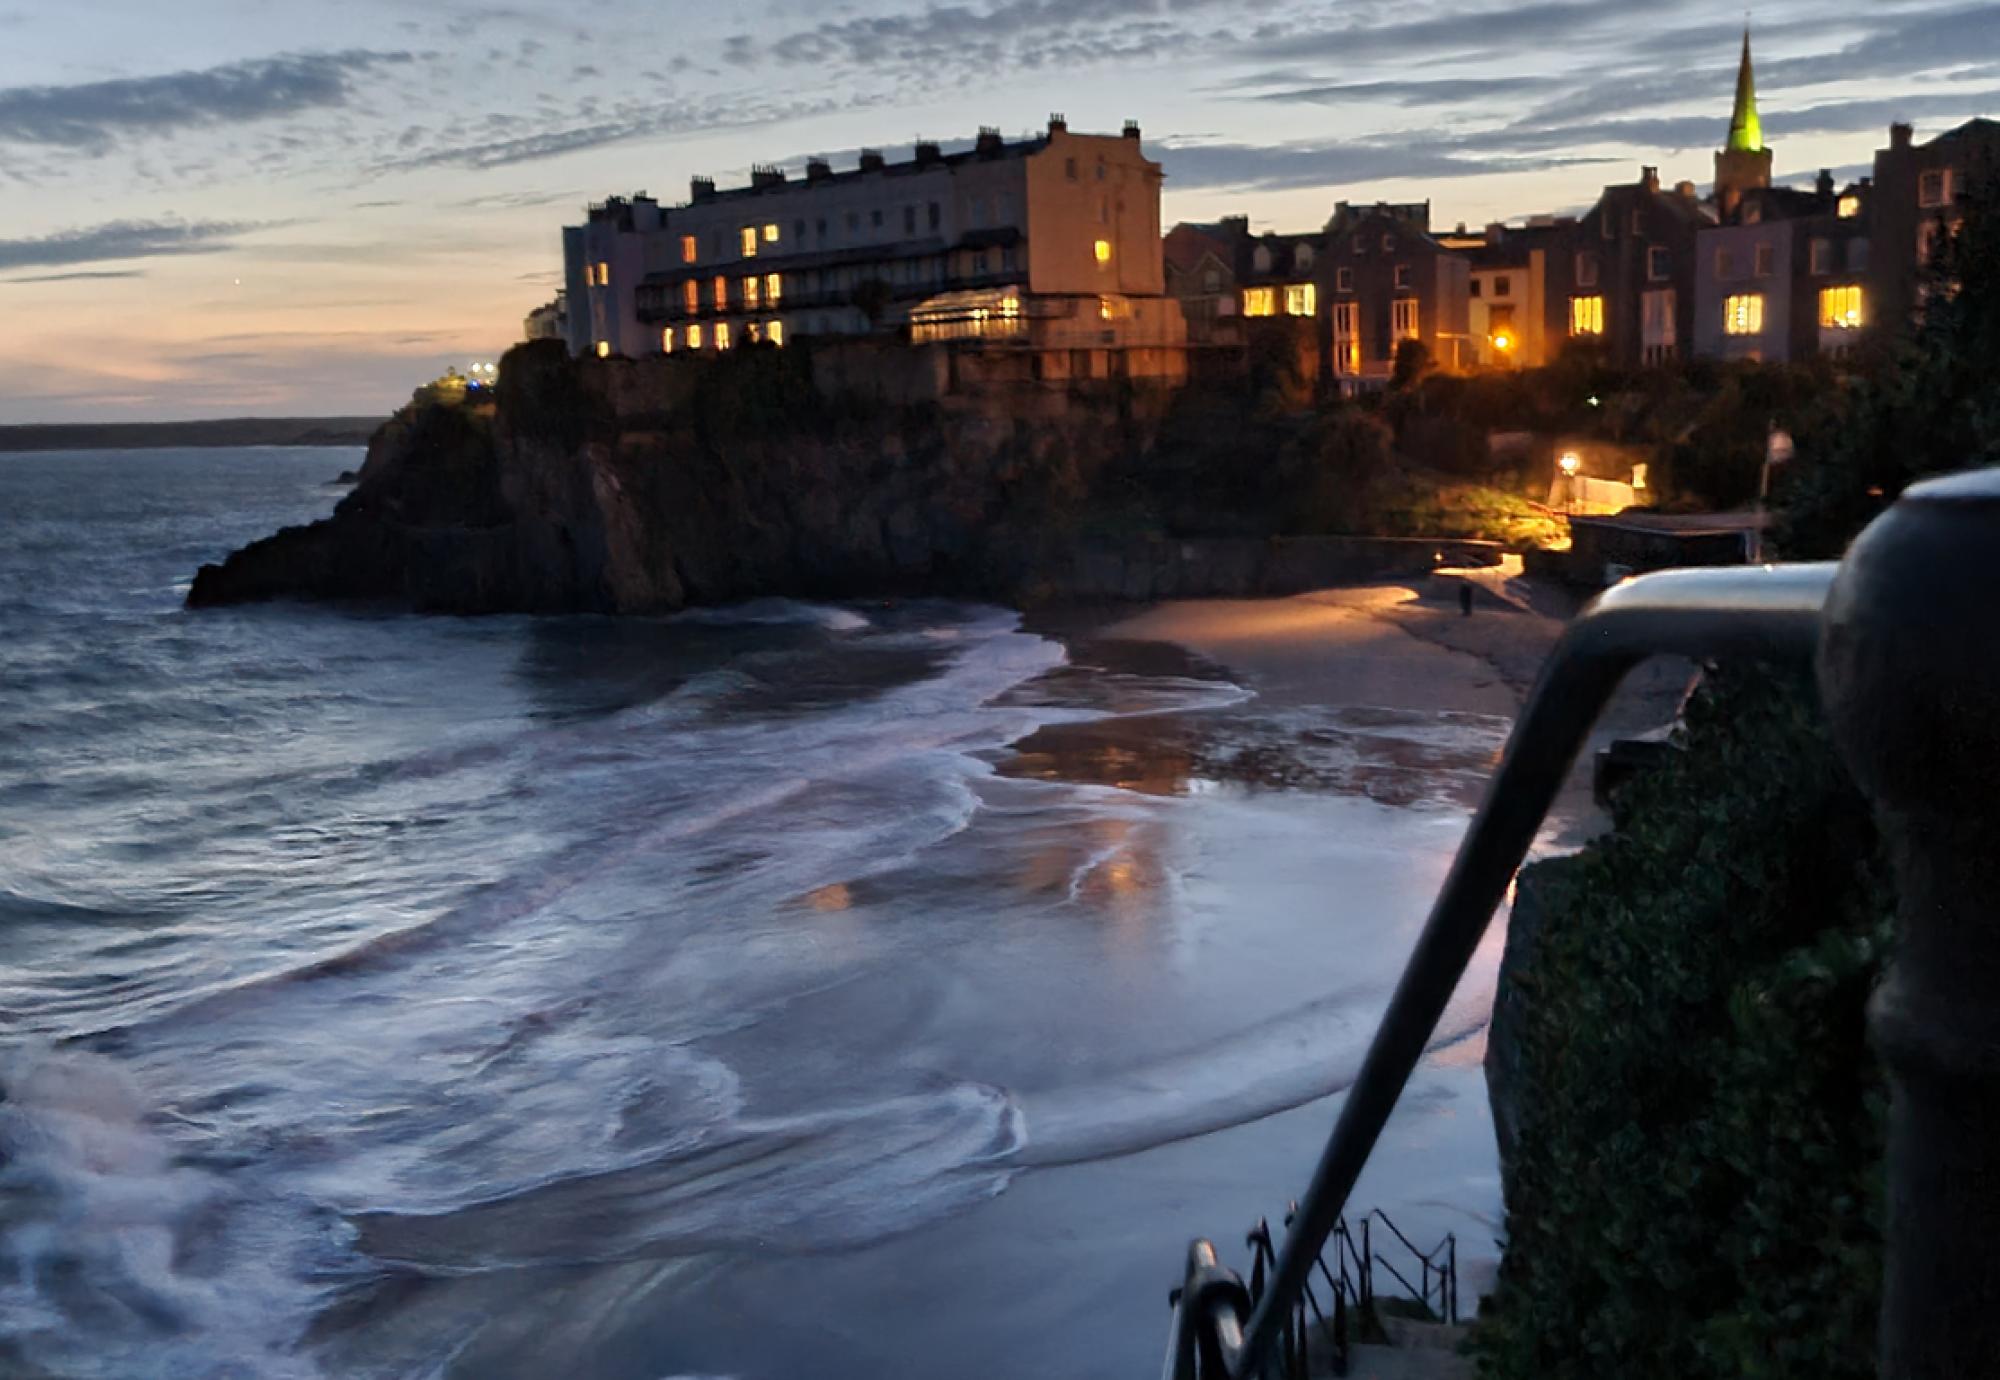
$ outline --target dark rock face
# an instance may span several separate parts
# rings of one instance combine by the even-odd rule
[[[1513,1177],[1515,1149],[1520,1142],[1523,1110],[1535,1101],[1521,1044],[1530,996],[1528,976],[1536,968],[1538,948],[1548,917],[1546,890],[1549,880],[1574,861],[1560,857],[1531,864],[1519,872],[1497,984],[1484,1068],[1501,1167],[1504,1200],[1511,1205],[1516,1201]]]

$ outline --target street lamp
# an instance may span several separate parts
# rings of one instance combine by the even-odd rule
[[[1566,479],[1565,513],[1573,513],[1576,505],[1576,480],[1581,462],[1580,456],[1574,451],[1562,453],[1559,459],[1559,466]]]

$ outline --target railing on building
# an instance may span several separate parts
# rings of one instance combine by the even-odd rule
[[[1990,996],[2000,981],[2000,929],[1991,913],[2000,888],[2000,791],[2000,561],[2000,468],[1917,485],[1865,533],[1842,563],[1665,572],[1633,579],[1605,593],[1568,627],[1529,698],[1279,1249],[1257,1253],[1250,1290],[1199,1240],[1191,1248],[1175,1312],[1165,1375],[1183,1380],[1304,1375],[1300,1340],[1313,1282],[1355,1183],[1462,974],[1598,715],[1627,671],[1652,656],[1801,663],[1818,656],[1823,698],[1844,757],[1875,803],[1901,884],[1899,956],[1870,1017],[1895,1090],[1889,1137],[1887,1255],[1880,1371],[1897,1380],[1987,1373],[2000,1348],[2000,1173],[2000,1020]]]

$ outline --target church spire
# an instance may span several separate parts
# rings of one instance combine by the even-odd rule
[[[1756,97],[1749,28],[1746,23],[1733,112],[1726,148],[1732,152],[1761,152],[1764,147]]]

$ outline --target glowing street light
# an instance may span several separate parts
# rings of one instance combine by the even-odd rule
[[[1566,452],[1560,457],[1559,464],[1565,475],[1573,478],[1577,473],[1580,467],[1580,456],[1574,452]]]
[[[1493,347],[1502,354],[1510,353],[1514,346],[1514,341],[1510,334],[1503,332],[1495,334],[1492,338]]]
[[[1558,464],[1565,478],[1565,498],[1564,509],[1565,513],[1574,513],[1576,505],[1576,481],[1581,462],[1580,456],[1574,451],[1565,452],[1559,457]]]

